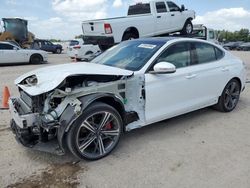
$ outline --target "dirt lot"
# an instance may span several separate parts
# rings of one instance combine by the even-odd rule
[[[246,90],[242,95],[238,107],[234,112],[227,114],[216,112],[209,108],[201,110],[176,118],[159,123],[134,131],[125,134],[121,140],[116,150],[109,156],[101,160],[93,162],[79,161],[71,156],[64,156],[62,157],[27,149],[16,143],[13,135],[9,128],[10,117],[8,111],[0,111],[0,187],[23,187],[27,188],[38,187],[108,187],[181,187],[204,188],[208,187],[233,188],[250,188],[250,182],[250,84],[248,84]],[[45,66],[70,62],[66,55],[49,55],[49,64],[41,65],[18,65],[0,67],[0,88],[2,89],[4,85],[8,85],[12,95],[17,95],[17,91],[13,83],[14,79],[18,76],[33,69]],[[244,52],[233,52],[238,56],[242,58],[250,67],[250,53]],[[250,78],[250,68],[247,77]]]

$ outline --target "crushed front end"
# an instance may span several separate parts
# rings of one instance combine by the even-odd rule
[[[43,112],[44,103],[45,103],[47,95],[43,94],[38,96],[31,96],[24,92],[25,91],[20,91],[20,97],[14,98],[10,98],[9,102],[11,117],[12,117],[11,124],[11,128],[16,137],[17,141],[26,147],[28,147],[42,151],[53,153],[60,155],[64,154],[64,149],[59,146],[56,135],[57,131],[57,126],[58,122],[56,120],[50,121],[46,120],[46,116]],[[44,144],[50,141],[50,144]]]

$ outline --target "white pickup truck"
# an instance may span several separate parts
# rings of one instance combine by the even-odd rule
[[[179,31],[183,34],[188,34],[192,33],[193,29],[192,21],[195,17],[195,11],[185,9],[184,5],[181,6],[181,8],[171,1],[157,0],[153,0],[148,3],[141,3],[129,6],[128,12],[128,16],[124,17],[84,21],[82,24],[83,35],[84,37],[84,41],[93,44],[98,44],[101,49],[111,46],[122,41],[137,38],[157,36],[169,33],[177,32]]]

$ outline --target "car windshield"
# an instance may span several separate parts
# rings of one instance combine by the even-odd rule
[[[99,56],[95,58],[92,62],[93,63],[101,64],[109,66],[116,67],[124,69],[133,71],[137,71],[141,69],[148,61],[165,43],[166,42],[160,41],[146,41],[135,40],[131,41],[127,41],[120,44],[111,48]]]

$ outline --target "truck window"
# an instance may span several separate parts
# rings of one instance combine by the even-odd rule
[[[170,1],[167,1],[167,4],[169,8],[170,12],[180,11],[180,7],[178,6],[174,3]]]
[[[150,6],[150,4],[148,3],[143,3],[145,4],[139,3],[141,4],[137,4],[135,5],[129,6],[128,15],[134,15],[143,14],[147,14],[151,13]]]
[[[215,36],[214,31],[209,31],[209,39],[215,39]]]
[[[157,13],[160,13],[167,12],[167,10],[165,2],[156,2],[156,7]]]

